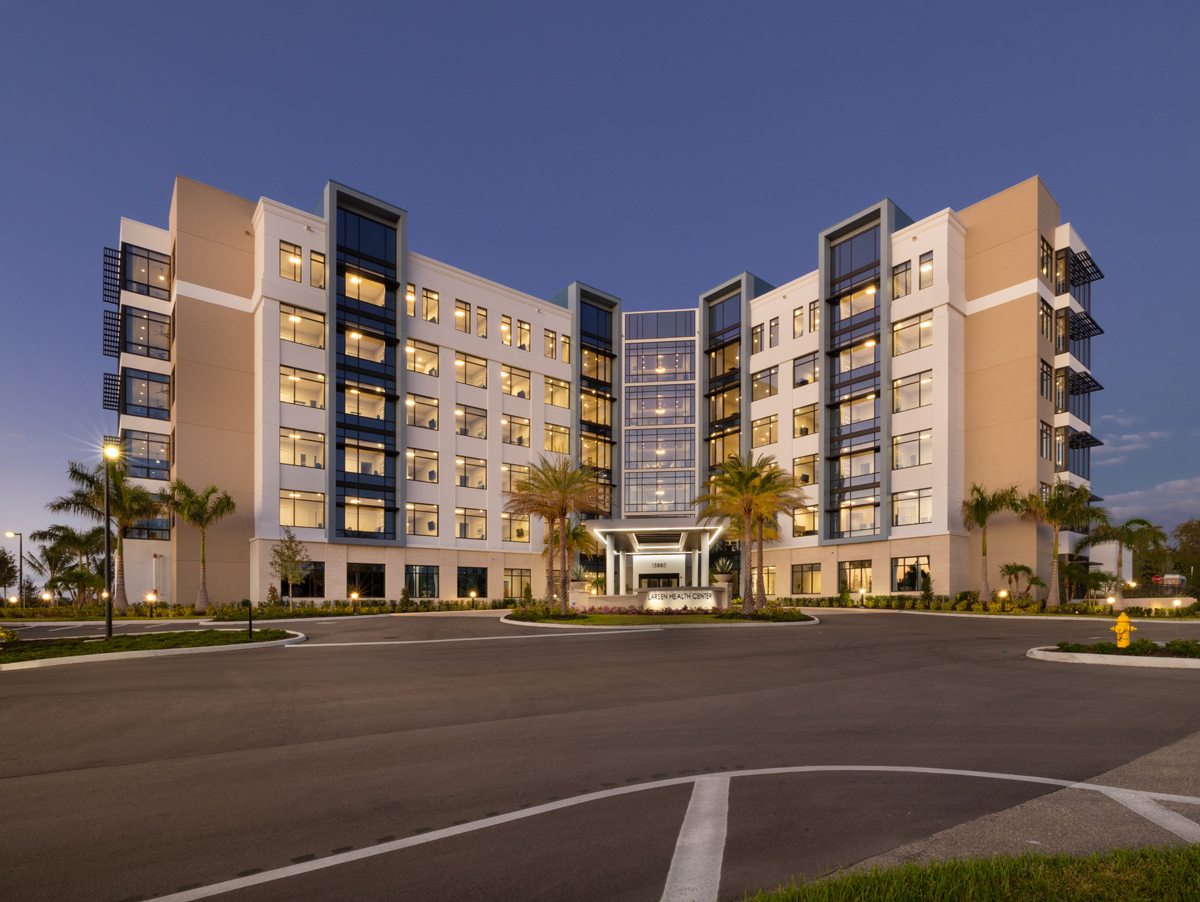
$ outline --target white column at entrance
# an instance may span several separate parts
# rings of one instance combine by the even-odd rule
[[[625,595],[625,571],[627,552],[617,552],[618,588],[618,595]]]
[[[701,580],[698,584],[702,587],[709,587],[709,571],[710,565],[709,560],[710,552],[708,535],[702,541],[702,545],[700,553],[701,557],[701,567],[700,572]]]
[[[605,544],[605,562],[606,568],[605,575],[606,579],[605,586],[605,594],[613,594],[615,586],[614,579],[614,553],[615,535],[609,534],[604,536]]]
[[[701,587],[699,565],[700,561],[699,556],[699,551],[694,550],[691,554],[692,579],[690,585],[693,587]]]

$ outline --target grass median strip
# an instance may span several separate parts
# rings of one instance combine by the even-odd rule
[[[909,902],[913,900],[996,902],[1179,902],[1200,899],[1200,846],[1122,850],[1080,858],[1062,854],[1030,854],[905,865],[837,876],[809,884],[790,886],[745,898],[750,902]]]
[[[244,630],[211,630],[123,635],[115,635],[110,641],[84,637],[6,642],[0,648],[0,663],[14,663],[58,657],[92,655],[121,652],[232,645],[286,639],[290,633],[281,629],[255,629],[252,639]]]

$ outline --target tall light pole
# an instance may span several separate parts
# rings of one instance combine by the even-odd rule
[[[119,451],[115,444],[106,441],[104,448],[104,458],[103,462],[105,478],[104,515],[104,536],[105,558],[104,572],[105,592],[105,611],[106,639],[112,639],[112,596],[111,575],[110,502],[110,462],[118,457]]]
[[[15,537],[19,537],[19,574],[18,591],[17,596],[20,602],[20,606],[24,608],[23,579],[23,566],[24,562],[23,555],[23,533],[11,531],[7,531],[5,535],[10,538]]]

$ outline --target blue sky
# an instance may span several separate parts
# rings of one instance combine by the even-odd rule
[[[165,227],[173,176],[179,173],[242,195],[311,208],[330,177],[410,210],[410,248],[543,298],[577,278],[617,295],[632,309],[691,305],[700,292],[746,269],[777,285],[814,268],[816,232],[887,195],[915,218],[969,204],[1033,175],[1041,175],[1107,276],[1093,287],[1094,313],[1107,333],[1093,343],[1093,372],[1106,389],[1093,398],[1093,429],[1107,444],[1093,453],[1093,486],[1119,516],[1144,515],[1168,526],[1200,513],[1195,340],[1200,322],[1192,280],[1176,262],[1195,258],[1200,84],[1192,47],[1200,22],[1196,4],[1027,3],[910,5],[757,3],[255,4],[19,5],[8,11],[0,43],[0,95],[3,105],[0,319],[0,527],[29,531],[49,523],[44,502],[64,490],[65,461],[92,455],[102,433],[115,431],[115,415],[101,410],[101,374],[114,362],[100,355],[101,248],[115,244],[121,215]]]

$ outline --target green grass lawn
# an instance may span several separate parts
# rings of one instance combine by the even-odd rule
[[[43,640],[26,640],[0,645],[0,663],[12,663],[58,657],[102,654],[119,652],[229,645],[284,639],[288,637],[287,631],[280,629],[256,629],[252,640],[245,630],[229,631],[210,630],[114,636],[111,640],[92,641],[82,638],[70,638]]]
[[[748,902],[1048,902],[1194,902],[1200,898],[1200,846],[1161,849],[1121,850],[1080,859],[1065,855],[1035,854],[932,863],[927,865],[910,864],[872,872],[848,874],[810,884],[782,888],[748,898]]]
[[[710,614],[697,613],[695,614],[590,614],[574,618],[538,618],[535,622],[553,622],[568,625],[649,626],[661,626],[674,624],[695,623],[728,624],[758,622],[771,622],[774,618],[763,617],[758,619],[722,616]],[[796,622],[812,620],[809,616],[797,612],[794,616],[790,614],[779,618],[777,622]]]

